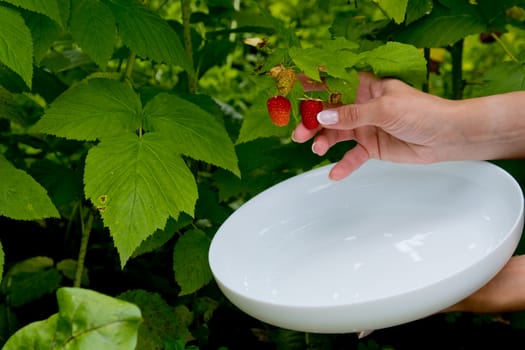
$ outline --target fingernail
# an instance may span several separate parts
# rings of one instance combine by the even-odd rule
[[[339,118],[338,119],[338,115],[337,111],[328,109],[320,112],[317,115],[317,119],[320,124],[327,125],[332,125],[337,123]]]
[[[311,149],[314,154],[318,154],[315,149],[315,144],[316,146],[315,142],[313,143],[312,144]]]

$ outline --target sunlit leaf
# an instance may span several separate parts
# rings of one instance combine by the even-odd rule
[[[411,45],[395,42],[389,42],[372,50],[360,53],[362,62],[370,66],[376,75],[381,76],[395,77],[414,84],[421,84],[426,78],[426,60],[421,52]]]
[[[3,350],[37,349],[58,349],[52,345],[54,345],[54,340],[57,324],[59,317],[57,313],[45,320],[33,322],[18,330],[15,334],[10,337],[4,345]]]
[[[232,142],[223,124],[219,123],[213,116],[196,104],[177,96],[165,93],[161,93],[154,97],[144,108],[144,113],[146,128],[162,134],[171,139],[181,153],[190,157],[210,163],[231,171],[236,175],[240,175],[237,163],[237,159]]]
[[[86,161],[84,177],[86,195],[99,210],[106,225],[109,229],[123,265],[143,240],[147,238],[157,230],[164,227],[169,216],[177,218],[182,211],[192,215],[198,195],[195,179],[177,150],[177,145],[157,133],[149,132],[140,138],[131,133],[112,138],[105,139],[89,151]]]
[[[138,328],[142,321],[141,312],[136,305],[90,290],[77,288],[62,288],[57,291],[57,297],[59,308],[59,318],[56,329],[56,342],[65,348],[74,348],[78,349],[91,348],[122,348],[133,349],[136,344]]]
[[[138,329],[142,321],[141,312],[136,305],[91,290],[76,288],[62,288],[57,291],[57,296],[59,312],[46,320],[34,322],[22,328],[9,338],[3,349],[8,350],[31,349],[53,349],[57,350],[76,349],[136,349]]]
[[[85,81],[71,88],[54,101],[46,111],[44,115],[33,127],[32,131],[45,133],[77,140],[94,140],[112,136],[125,132],[134,132],[141,126],[141,101],[129,84],[110,79],[97,78]]]

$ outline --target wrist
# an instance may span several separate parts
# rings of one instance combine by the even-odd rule
[[[457,158],[487,160],[492,159],[517,158],[525,156],[525,92],[510,93],[469,99],[458,101],[451,101],[451,107],[447,118],[449,125],[457,131],[448,130],[458,139],[451,141],[463,144],[456,156]]]

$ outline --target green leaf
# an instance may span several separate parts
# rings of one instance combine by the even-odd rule
[[[291,57],[300,70],[306,74],[309,77],[317,81],[321,81],[319,72],[319,68],[322,67],[330,76],[346,79],[350,78],[346,68],[354,66],[358,61],[358,55],[345,49],[341,50],[337,49],[317,48],[306,48],[308,49],[291,48],[289,52]]]
[[[164,19],[148,9],[138,1],[134,0],[106,0],[107,4],[111,9],[117,22],[118,30],[124,44],[141,57],[164,63],[177,65],[189,72],[194,72],[180,39],[175,32]]]
[[[140,309],[135,305],[91,290],[76,288],[62,288],[57,291],[57,296],[59,312],[46,320],[34,322],[22,328],[9,338],[3,349],[8,350],[31,349],[54,349],[58,350],[75,349],[136,349],[138,329],[142,321]]]
[[[431,48],[448,46],[469,35],[479,33],[487,30],[487,24],[475,6],[471,5],[466,1],[455,1],[448,7],[435,3],[432,12],[420,20],[415,22],[394,34],[394,40],[408,43],[420,48],[426,47]]]
[[[0,5],[0,36],[0,62],[2,62],[21,77],[30,89],[32,86],[33,64],[33,45],[31,33],[20,14],[9,8]]]
[[[183,339],[185,343],[195,339],[188,328],[192,323],[194,318],[192,313],[186,306],[182,305],[175,307],[170,306],[159,294],[150,292],[143,290],[131,290],[119,295],[118,298],[132,303],[138,306],[142,312],[143,322],[139,329],[137,349],[164,349],[164,345],[168,342]]]
[[[13,307],[19,307],[25,305],[42,297],[45,295],[53,292],[59,288],[62,280],[62,275],[54,268],[51,268],[32,273],[23,273],[12,276],[9,277],[8,304]]]
[[[18,220],[30,220],[41,219],[51,217],[60,217],[59,212],[53,204],[44,188],[29,175],[24,171],[16,168],[3,158],[0,157],[0,187],[0,215],[6,216]]]
[[[83,82],[69,89],[53,102],[39,121],[33,126],[32,131],[45,133],[76,140],[94,140],[117,135],[126,132],[134,132],[141,127],[141,104],[140,99],[129,84],[110,79],[94,78]]]
[[[208,256],[208,251],[211,240],[202,230],[194,229],[185,232],[178,240],[175,246],[173,256],[173,267],[175,275],[175,279],[181,288],[179,295],[185,295],[193,293],[207,284],[211,281],[213,276],[209,267]]]
[[[14,95],[8,90],[1,85],[0,86],[0,118],[4,118],[12,121],[18,123],[22,124],[24,117],[23,111],[20,110],[19,106],[16,101]]]
[[[219,123],[214,117],[196,104],[172,94],[161,93],[148,102],[144,109],[144,113],[146,128],[164,135],[168,138],[172,139],[179,152],[192,158],[210,163],[231,171],[236,175],[240,175],[237,163],[237,159],[232,142],[223,124]]]
[[[33,12],[27,12],[24,16],[25,21],[31,32],[34,45],[34,60],[37,65],[39,64],[51,46],[59,36],[61,32],[61,27],[57,23],[46,16]]]
[[[77,260],[69,259],[65,259],[57,263],[56,268],[59,271],[66,277],[72,281],[74,281],[76,276],[77,264]],[[81,284],[85,286],[90,284],[89,283],[88,269],[85,266],[82,271]]]
[[[57,349],[54,345],[55,329],[56,331],[57,324],[59,317],[57,313],[45,320],[33,322],[16,331],[7,341],[2,349],[7,350],[34,349]]]
[[[177,219],[169,218],[166,225],[164,229],[155,231],[154,233],[141,243],[141,244],[133,253],[132,257],[136,257],[144,254],[152,252],[158,249],[168,242],[177,232],[181,228],[187,226],[193,222],[193,218],[183,212]]]
[[[408,0],[372,0],[375,2],[385,11],[387,15],[391,17],[396,23],[400,24],[404,20],[408,2]]]
[[[13,307],[19,307],[40,298],[46,294],[53,292],[59,287],[62,277],[54,267],[54,262],[51,258],[42,256],[37,256],[15,263],[7,272],[5,278],[5,287],[7,295],[7,303]]]
[[[244,115],[243,120],[237,141],[235,143],[239,144],[255,140],[260,138],[271,137],[278,137],[289,138],[295,126],[295,124],[291,122],[288,126],[282,127],[278,127],[272,123],[269,117],[266,105],[266,101],[270,95],[265,90],[258,94],[258,95]]]
[[[78,349],[101,349],[105,348],[122,349],[134,349],[136,345],[138,329],[142,321],[140,309],[135,305],[91,290],[76,288],[62,288],[57,291],[57,298],[59,309],[59,319],[56,325],[56,342],[59,348]]]
[[[430,14],[433,8],[433,0],[409,0],[407,5],[406,18],[406,24],[409,24],[417,20],[426,15]]]
[[[356,70],[351,69],[348,73],[349,79],[340,79],[331,77],[327,77],[326,84],[332,92],[340,92],[342,97],[341,102],[344,104],[348,104],[354,102],[358,87],[359,83],[359,78]]]
[[[323,48],[318,48],[314,47],[305,49],[294,47],[289,50],[290,56],[299,69],[301,71],[309,77],[317,81],[321,81],[320,74],[320,68],[330,76],[347,80],[352,80],[351,73],[348,72],[348,68],[353,68],[355,64],[359,61],[359,56],[352,51],[359,47],[356,43],[349,41],[342,37],[336,37],[335,39],[329,40],[323,43]]]
[[[71,33],[73,37],[84,51],[104,70],[110,57],[113,51],[117,36],[117,30],[113,14],[109,8],[98,0],[83,0],[74,7],[71,16],[70,23]]]
[[[72,204],[83,200],[83,188],[82,177],[79,171],[77,171],[68,166],[47,159],[43,159],[32,162],[29,172],[31,176],[46,188],[47,192],[57,209],[65,216],[70,215]]]
[[[525,65],[511,61],[498,64],[486,71],[483,77],[483,84],[476,88],[480,95],[484,95],[485,96],[515,91],[525,90]]]
[[[109,229],[120,256],[122,267],[141,242],[159,229],[163,229],[169,216],[177,218],[181,211],[193,215],[195,203],[198,195],[195,179],[178,152],[177,147],[172,141],[151,131],[140,138],[131,133],[103,140],[96,146],[90,149],[86,161],[84,176],[85,194],[100,211],[105,224]]]
[[[412,45],[395,42],[387,42],[387,43],[372,50],[361,53],[361,62],[370,66],[376,75],[381,76],[396,77],[413,84],[421,84],[426,78],[426,61],[422,53]]]
[[[19,7],[35,12],[45,15],[60,24],[63,24],[59,5],[57,0],[44,0],[46,1],[38,0],[1,0],[7,2]]]

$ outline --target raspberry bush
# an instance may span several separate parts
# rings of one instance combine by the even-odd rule
[[[250,318],[228,304],[213,282],[207,259],[208,246],[217,228],[241,204],[269,186],[298,173],[339,159],[351,144],[338,145],[321,159],[310,152],[310,145],[290,143],[290,133],[301,120],[300,101],[308,99],[351,104],[357,87],[357,71],[371,70],[380,76],[394,76],[428,92],[453,99],[523,89],[524,2],[519,0],[479,1],[425,0],[282,1],[170,0],[0,0],[0,296],[0,341],[6,349],[42,348],[65,349],[190,349],[303,348],[318,349],[348,348],[375,349],[401,345],[414,337],[414,330],[454,327],[464,334],[462,348],[484,342],[478,331],[502,326],[498,319],[461,315],[441,315],[358,339],[353,335],[313,335],[277,329]],[[278,128],[268,116],[266,101],[276,95],[287,96],[291,103],[290,122]],[[525,320],[519,312],[505,318],[505,331],[519,331]],[[521,181],[525,178],[522,161],[499,162]],[[307,90],[297,77],[306,76],[311,84],[324,84],[324,91]],[[497,346],[503,346],[510,337],[500,337]]]

